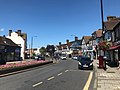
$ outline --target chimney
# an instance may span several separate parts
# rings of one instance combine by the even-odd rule
[[[9,30],[9,36],[11,36],[12,30]]]
[[[66,41],[67,46],[70,47],[70,43],[68,39]]]
[[[18,36],[22,35],[21,34],[21,30],[18,30]]]
[[[4,34],[2,39],[5,44],[6,42],[6,36]]]
[[[116,19],[116,16],[107,16],[107,20],[109,21],[113,21],[111,20]]]
[[[79,40],[78,39],[78,37],[75,37],[75,41]]]
[[[59,47],[60,45],[59,50],[61,50],[61,42],[59,42]]]
[[[61,46],[61,42],[59,42],[59,46]]]
[[[7,36],[3,35],[4,38]]]

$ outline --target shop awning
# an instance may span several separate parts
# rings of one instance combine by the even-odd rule
[[[112,46],[108,49],[111,50],[115,50],[120,48],[120,45],[116,45],[118,46]]]

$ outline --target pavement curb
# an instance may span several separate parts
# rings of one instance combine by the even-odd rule
[[[27,69],[29,69],[40,66],[48,64],[53,63],[53,61],[46,61],[48,62],[41,63],[30,65],[20,67],[12,68],[4,70],[0,70],[0,77],[8,76],[9,75],[16,74],[22,72],[27,71]]]
[[[95,76],[94,85],[93,89],[96,90],[97,90],[98,77],[97,72],[97,66],[94,66],[94,74]]]

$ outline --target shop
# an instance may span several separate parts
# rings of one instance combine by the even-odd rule
[[[16,61],[20,60],[20,53],[21,47],[16,44],[12,41],[11,40],[4,37],[0,37],[0,64],[4,64],[9,61]]]
[[[111,58],[110,56],[111,60],[111,62],[115,62],[113,63],[117,64],[117,66],[118,66],[120,59],[120,44],[117,44],[115,41],[114,45],[109,48]]]

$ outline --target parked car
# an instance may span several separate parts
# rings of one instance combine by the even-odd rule
[[[63,60],[66,60],[67,58],[65,54],[63,54],[63,56],[62,54],[60,58]]]
[[[72,56],[72,59],[77,60],[78,58],[78,56]]]
[[[45,57],[40,55],[36,55],[38,56],[35,56],[35,60],[45,60]]]
[[[83,56],[82,57],[78,57],[78,69],[93,69],[93,60],[91,60],[91,58]]]

